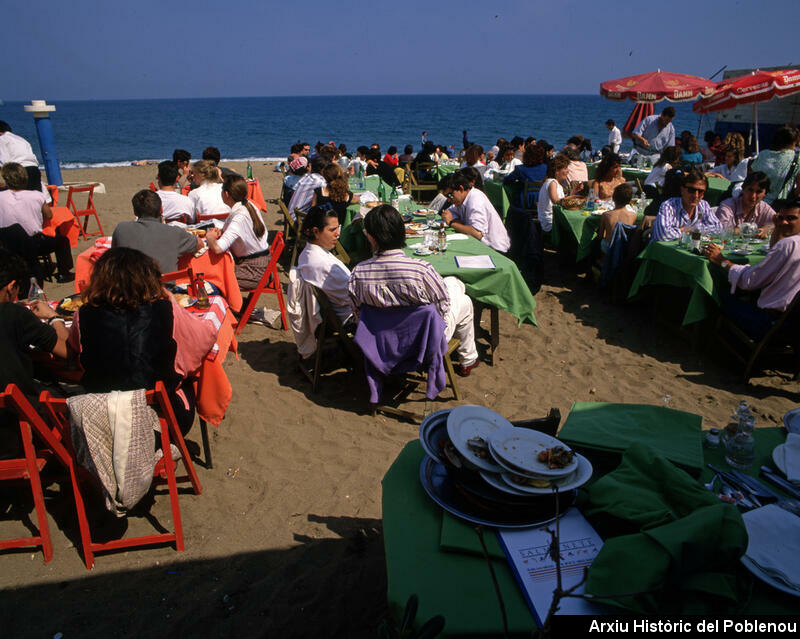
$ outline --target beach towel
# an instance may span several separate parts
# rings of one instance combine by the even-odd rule
[[[154,431],[161,428],[155,412],[148,406],[144,389],[130,391],[115,391],[105,394],[89,394],[72,397],[67,400],[70,414],[71,437],[78,463],[86,468],[100,480],[106,499],[106,507],[119,517],[123,517],[148,492],[152,479],[155,461]]]

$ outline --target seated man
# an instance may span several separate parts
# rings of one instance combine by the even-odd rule
[[[311,172],[301,178],[297,183],[291,198],[287,207],[292,218],[295,219],[295,208],[306,213],[311,206],[315,189],[327,185],[325,178],[321,174],[322,170],[330,163],[321,157],[318,157],[311,160],[310,167]]]
[[[163,224],[161,220],[161,200],[155,192],[148,190],[141,190],[132,197],[132,204],[137,220],[132,222],[123,222],[117,225],[112,236],[112,247],[124,247],[136,249],[156,260],[162,273],[177,271],[179,258],[183,255],[192,254],[204,247],[201,239],[180,228]]]
[[[454,335],[460,339],[460,345],[457,352],[460,362],[457,372],[466,377],[479,362],[474,340],[473,307],[470,298],[466,295],[463,283],[452,277],[442,278],[429,262],[406,256],[402,250],[405,245],[405,228],[400,214],[390,205],[382,205],[373,209],[364,220],[365,233],[374,253],[373,257],[357,265],[351,275],[348,288],[354,306],[395,307],[434,304],[445,323],[445,336],[448,341]]]
[[[453,202],[454,206],[441,212],[442,218],[448,226],[459,232],[470,235],[496,250],[505,253],[510,248],[510,238],[500,217],[485,194],[476,188],[471,187],[467,178],[463,175],[454,173],[446,177],[442,182],[442,193]]]
[[[217,147],[209,146],[204,149],[202,153],[202,159],[211,161],[215,164],[220,172],[220,177],[223,178],[229,174],[238,174],[229,168],[218,166],[221,159],[221,153]]]
[[[46,303],[38,300],[33,302],[30,311],[24,306],[15,303],[20,293],[27,294],[29,284],[28,271],[20,257],[0,248],[0,360],[4,363],[0,369],[0,386],[4,391],[8,384],[15,383],[36,407],[41,387],[34,377],[34,367],[31,358],[31,345],[42,352],[51,353],[62,358],[67,358],[67,341],[69,333],[63,321]],[[0,459],[20,457],[22,450],[19,428],[15,419],[0,410]]]
[[[165,161],[158,164],[157,182],[158,186],[157,194],[161,200],[163,216],[165,221],[177,220],[190,224],[195,222],[195,214],[194,205],[189,197],[175,191],[175,185],[179,176],[178,165],[171,161]]]
[[[606,253],[610,245],[610,241],[617,223],[621,222],[625,224],[632,225],[636,223],[637,214],[628,207],[632,199],[633,190],[631,186],[627,184],[621,184],[614,189],[612,197],[614,202],[615,208],[602,214],[600,229],[598,235],[600,242],[601,250]]]
[[[357,146],[356,156],[350,161],[348,169],[349,174],[354,175],[361,174],[365,175],[367,166],[366,162],[369,149],[366,145]]]
[[[795,198],[790,200],[776,200],[773,205],[776,211],[775,226],[771,240],[771,247],[764,260],[753,266],[737,265],[723,258],[719,247],[713,244],[706,245],[705,252],[710,261],[728,270],[728,278],[733,292],[738,288],[744,290],[760,290],[756,307],[730,294],[722,295],[721,305],[724,312],[755,340],[764,335],[780,313],[786,310],[800,290],[800,199]]]
[[[366,175],[379,175],[382,180],[391,186],[396,187],[400,186],[400,182],[394,168],[381,159],[380,149],[372,148],[367,152],[366,159]]]
[[[185,183],[190,184],[189,178],[191,154],[187,151],[183,149],[174,149],[172,162],[173,161],[177,167],[179,172],[179,176],[185,178]],[[180,189],[180,184],[176,182],[175,186]]]
[[[759,228],[772,227],[774,223],[775,210],[763,200],[770,188],[770,180],[764,172],[754,172],[747,176],[742,185],[741,195],[727,199],[720,203],[716,215],[723,227],[730,225],[737,227],[742,222],[755,223]]]
[[[75,280],[71,271],[73,264],[70,243],[67,237],[57,233],[53,236],[42,234],[43,224],[51,219],[52,212],[42,192],[28,189],[29,175],[25,168],[16,162],[9,162],[2,166],[2,176],[7,189],[0,193],[0,228],[8,230],[15,235],[6,235],[6,247],[27,260],[31,269],[36,270],[37,279],[49,275],[40,272],[37,257],[55,253],[58,271],[56,276],[57,282],[67,282]],[[16,227],[13,232],[9,227]]]
[[[722,226],[707,201],[702,199],[708,186],[707,177],[699,170],[695,168],[684,174],[681,183],[681,197],[674,197],[663,202],[660,207],[652,229],[651,241],[662,241],[679,239],[684,230],[689,227],[702,232],[718,232],[722,231]]]

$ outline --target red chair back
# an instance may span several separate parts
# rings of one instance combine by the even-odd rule
[[[188,290],[192,295],[196,295],[193,271],[191,267],[186,267],[188,268],[176,271],[162,274],[161,279],[163,283],[172,282],[181,283],[186,282]]]
[[[156,465],[154,471],[154,483],[167,481],[173,520],[173,532],[160,533],[110,541],[102,543],[92,541],[91,532],[81,487],[77,477],[77,464],[74,451],[70,443],[70,431],[69,410],[65,399],[52,397],[47,390],[40,395],[40,401],[46,409],[50,420],[64,435],[72,463],[72,483],[86,567],[90,570],[94,564],[94,553],[134,547],[175,542],[176,551],[184,551],[184,541],[177,487],[177,482],[189,480],[196,495],[200,494],[202,489],[163,383],[159,381],[155,383],[155,388],[146,392],[147,403],[157,410],[161,427],[160,440],[163,457]],[[185,476],[175,477],[176,464],[172,457],[170,443],[177,445],[181,455],[181,460],[187,473]]]
[[[46,187],[52,199],[52,207],[58,206],[59,193],[58,192],[58,185],[49,185],[49,183]]]
[[[40,472],[50,457],[54,456],[69,469],[71,457],[61,442],[61,433],[50,429],[25,396],[16,385],[10,384],[0,396],[0,408],[6,409],[16,414],[25,457],[14,459],[0,460],[0,480],[13,480],[26,479],[30,484],[39,531],[38,535],[28,537],[0,540],[0,549],[35,547],[42,546],[45,562],[52,560],[53,550],[52,539],[50,535],[40,477]],[[33,433],[44,447],[38,451],[34,446]]]
[[[154,192],[158,190],[157,189],[156,185],[152,182],[150,182],[149,185],[149,189]]]
[[[225,220],[229,217],[230,213],[203,214],[196,214],[196,219],[198,223],[200,222],[212,220]]]
[[[94,184],[84,187],[69,186],[67,206],[71,211],[75,217],[78,223],[81,236],[85,239],[93,235],[105,236],[98,214],[93,202]],[[78,209],[73,195],[80,193],[88,193],[86,207],[82,209]],[[99,230],[87,234],[88,220],[92,215],[95,219]],[[83,218],[83,224],[81,224],[81,218]]]
[[[272,293],[277,295],[281,316],[283,330],[288,330],[288,318],[277,268],[277,262],[285,246],[285,242],[282,232],[278,232],[275,237],[270,248],[270,260],[256,288],[250,291],[244,291],[248,296],[239,320],[236,326],[235,332],[236,336],[242,331],[256,305],[257,300],[262,293]]]

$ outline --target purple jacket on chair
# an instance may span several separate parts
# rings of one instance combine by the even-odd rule
[[[370,393],[370,403],[378,403],[383,382],[383,376],[408,372],[424,368],[428,369],[427,397],[432,400],[446,387],[444,361],[448,348],[444,333],[446,325],[433,304],[417,306],[377,308],[369,306],[360,306],[358,326],[355,335],[355,341],[365,355],[365,370]]]

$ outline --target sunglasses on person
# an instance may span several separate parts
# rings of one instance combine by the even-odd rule
[[[687,191],[691,194],[698,194],[702,196],[705,192],[705,188],[698,188],[690,186],[686,186]]]
[[[783,215],[779,214],[777,215],[776,216],[776,220],[779,221],[793,222],[799,220],[800,216],[796,215]]]

